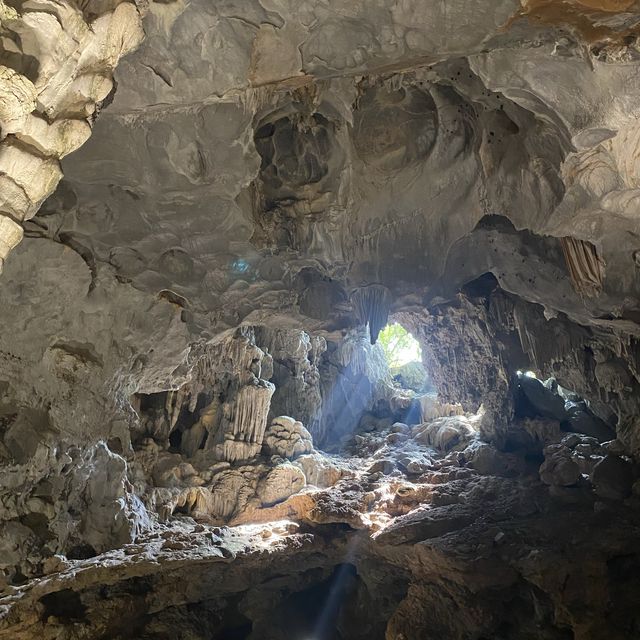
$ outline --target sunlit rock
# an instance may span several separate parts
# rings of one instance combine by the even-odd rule
[[[476,429],[473,421],[464,416],[453,416],[455,417],[439,418],[431,422],[415,427],[413,434],[415,439],[424,444],[432,446],[444,452],[448,451],[457,446],[464,445],[476,435]]]
[[[267,429],[264,436],[263,446],[267,453],[271,455],[276,455],[293,460],[304,454],[307,454],[313,451],[313,444],[311,436],[301,423],[287,416],[283,416],[273,419],[271,424]]]

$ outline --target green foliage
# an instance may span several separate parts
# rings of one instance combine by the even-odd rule
[[[421,362],[413,361],[391,370],[395,382],[402,388],[406,390],[412,390],[419,393],[426,391],[428,384],[428,376]]]
[[[401,366],[409,362],[421,360],[421,350],[419,344],[404,327],[397,323],[393,323],[386,326],[381,332],[379,336],[378,341],[384,352],[389,366],[392,370]]]

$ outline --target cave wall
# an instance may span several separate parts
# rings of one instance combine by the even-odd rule
[[[534,371],[540,378],[554,377],[559,384],[586,399],[592,412],[618,434],[631,451],[637,451],[635,428],[638,413],[637,394],[637,337],[613,329],[595,328],[581,325],[560,314],[550,317],[540,305],[533,304],[503,291],[493,276],[489,275],[467,284],[453,301],[437,305],[428,312],[403,314],[404,321],[415,333],[423,347],[425,364],[434,380],[440,397],[449,402],[459,401],[469,410],[476,411],[481,405],[484,409],[483,430],[486,437],[503,446],[514,417],[518,391],[518,371]]]
[[[518,341],[511,300],[497,288],[493,277],[487,279],[489,288],[476,296],[460,294],[452,302],[440,305],[420,314],[406,314],[405,321],[422,346],[424,363],[441,400],[451,403],[460,402],[467,411],[477,411],[482,407],[485,413],[482,428],[486,438],[499,442],[505,437],[514,414],[514,383],[516,370],[531,368],[525,366],[527,359]]]
[[[318,442],[321,429],[323,401],[320,384],[320,368],[326,349],[326,340],[321,336],[311,336],[302,330],[288,330],[265,327],[256,327],[256,343],[270,354],[273,360],[273,373],[271,380],[275,386],[275,392],[271,402],[270,417],[285,415],[294,416],[304,424]]]
[[[130,450],[132,414],[127,395],[138,389],[153,390],[165,389],[178,366],[189,356],[189,342],[179,312],[165,301],[141,294],[130,296],[116,286],[96,289],[98,299],[109,299],[115,305],[109,313],[86,296],[93,276],[80,255],[58,244],[43,240],[20,245],[5,268],[0,343],[0,398],[2,433],[0,452],[3,479],[1,484],[3,541],[2,568],[8,579],[40,571],[43,558],[54,553],[90,553],[117,545],[134,536],[146,517],[137,497],[132,493],[123,454]],[[133,335],[148,321],[154,328],[138,341]],[[21,340],[30,325],[39,327],[31,340]],[[43,269],[42,277],[34,278],[31,265],[37,261]]]

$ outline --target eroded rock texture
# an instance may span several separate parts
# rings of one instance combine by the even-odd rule
[[[90,135],[92,121],[98,105],[108,97],[113,88],[112,73],[121,56],[134,49],[144,37],[138,10],[134,4],[117,0],[104,2],[59,3],[38,0],[26,3],[2,3],[0,11],[2,46],[0,113],[0,171],[2,192],[0,208],[0,267],[10,252],[24,235],[20,223],[33,217],[43,202],[55,189],[62,175],[60,159],[81,146]]]
[[[628,639],[640,636],[637,608],[640,424],[639,3],[632,0],[370,0],[14,1],[0,2],[0,535],[0,638],[110,639],[213,638],[416,639]],[[389,321],[401,322],[418,339],[435,396],[394,385],[377,336]]]

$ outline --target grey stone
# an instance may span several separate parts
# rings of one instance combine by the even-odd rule
[[[632,491],[633,477],[633,472],[632,465],[627,461],[620,457],[611,455],[606,455],[594,468],[591,478],[595,492],[599,497],[614,500],[621,500],[630,496]]]

